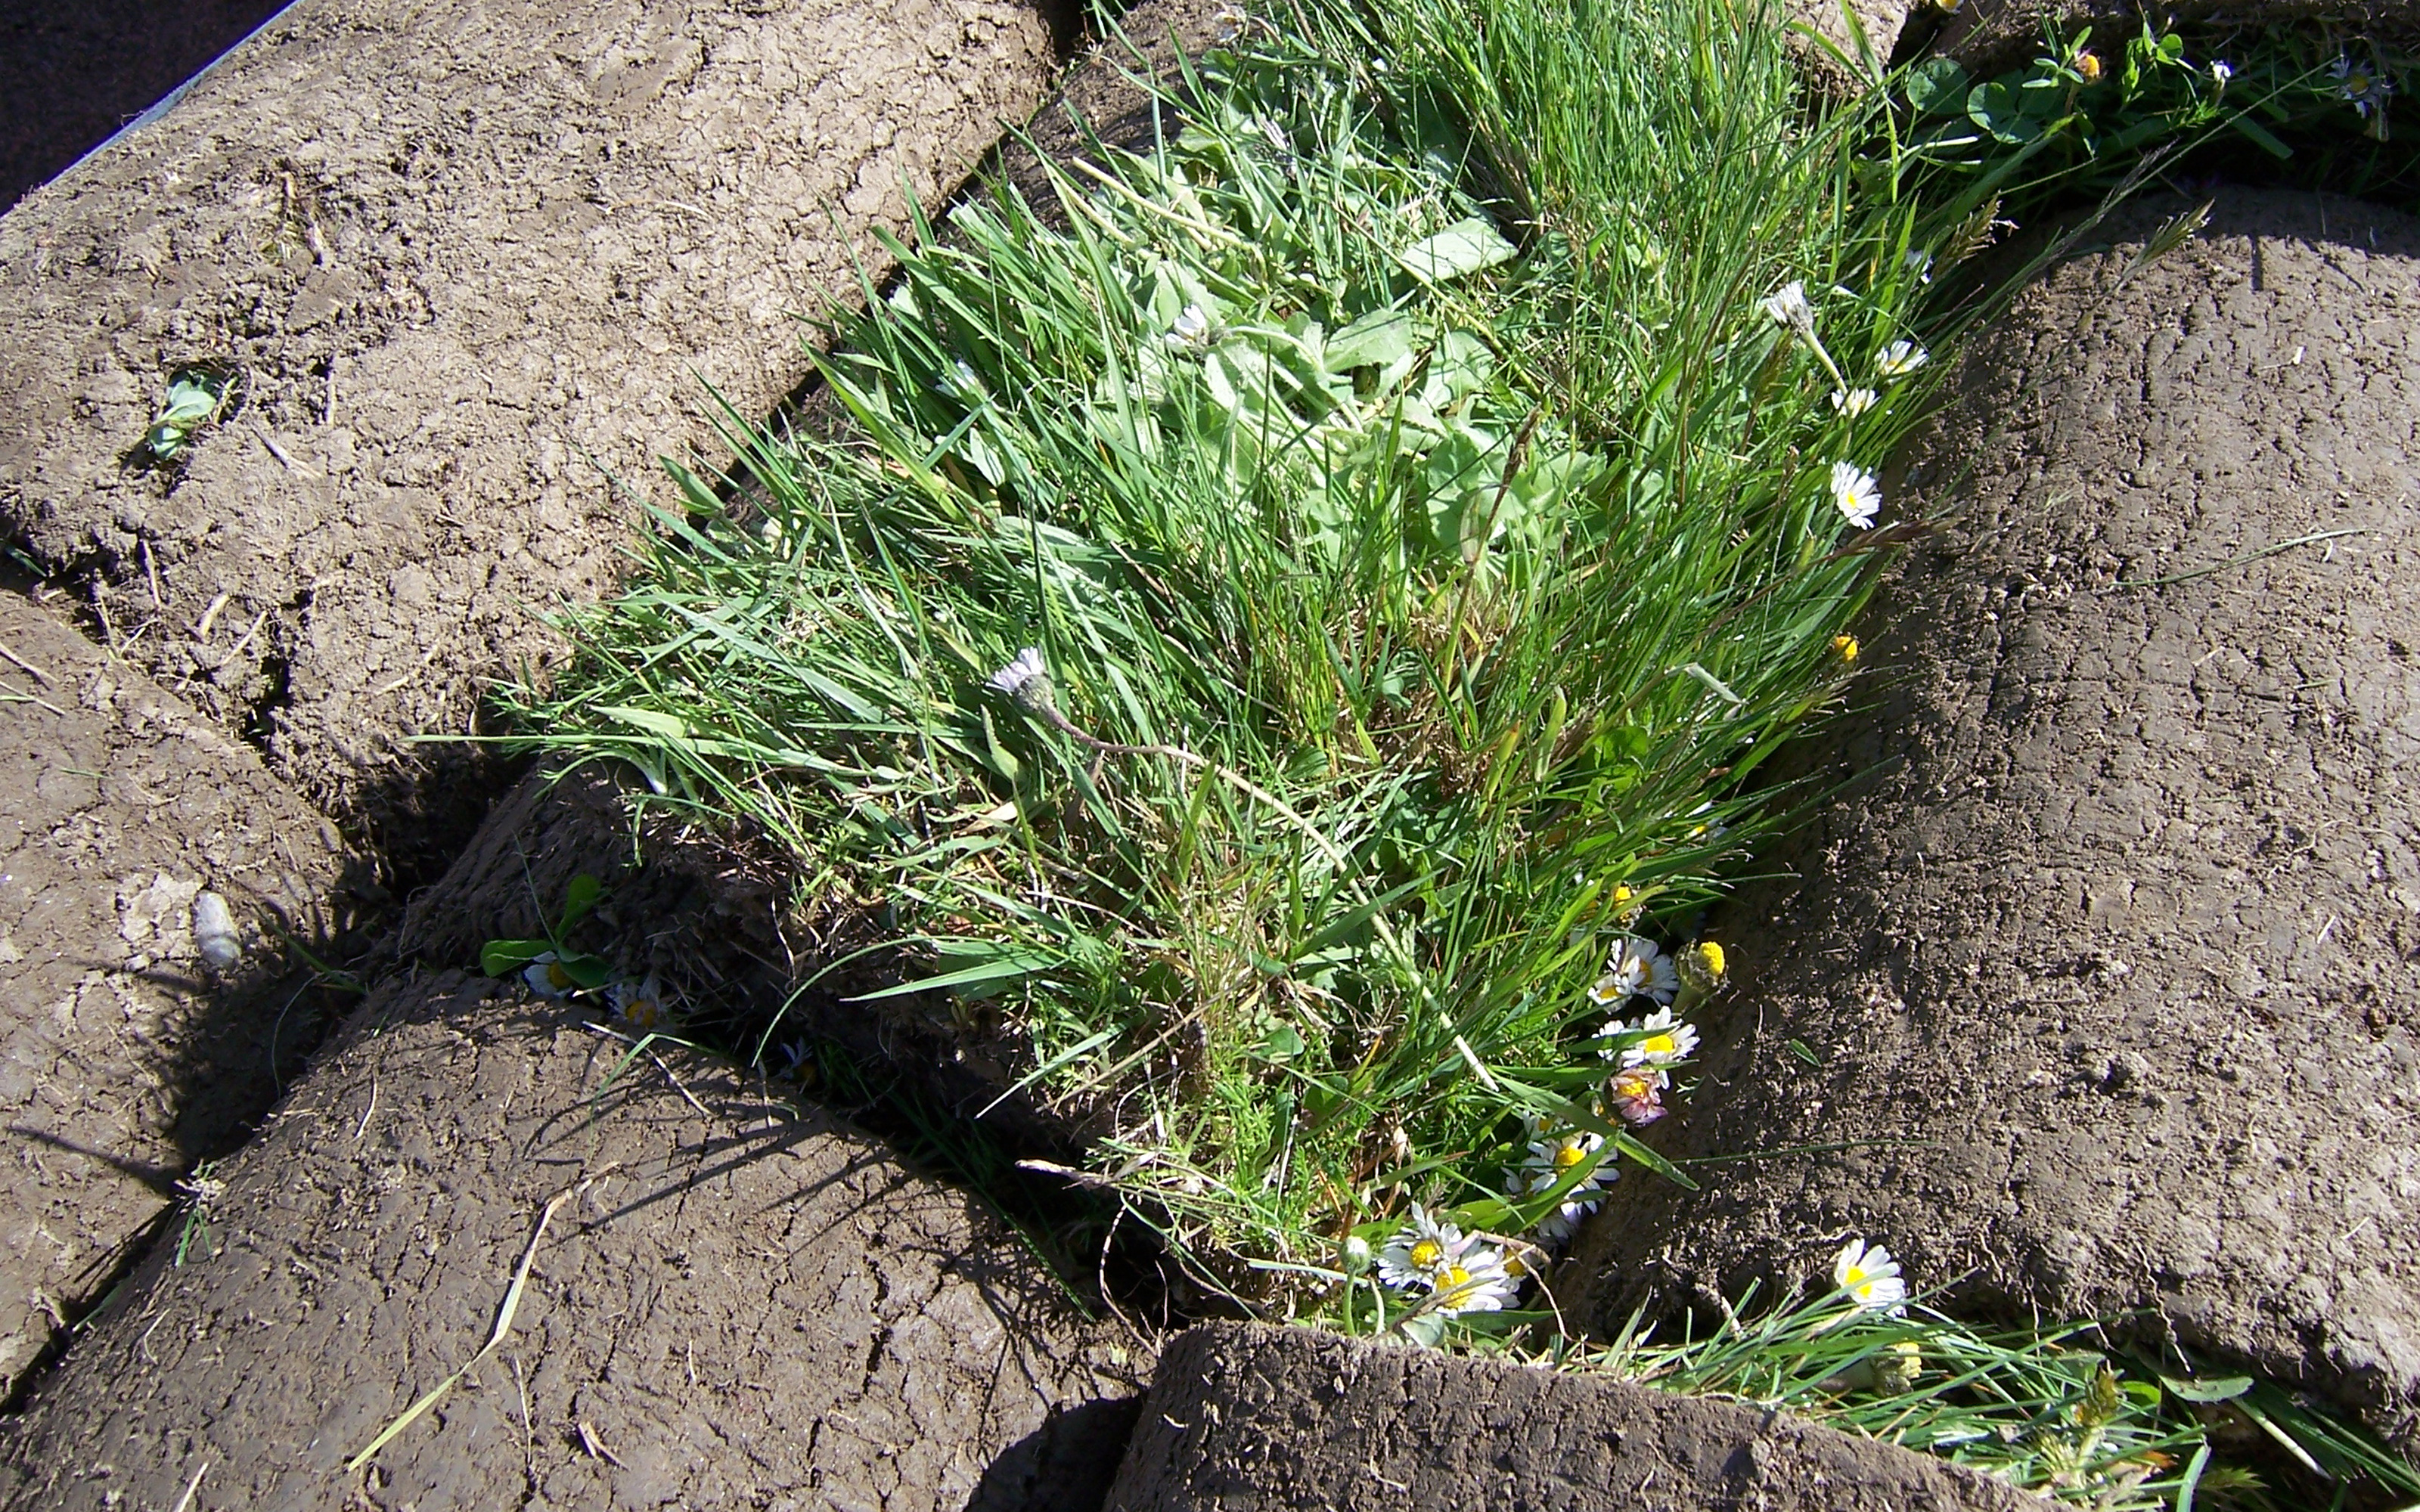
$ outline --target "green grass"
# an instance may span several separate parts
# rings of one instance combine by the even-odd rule
[[[1365,1269],[1416,1200],[1510,1253],[1593,1172],[1587,1161],[1540,1188],[1521,1171],[1533,1119],[1678,1180],[1605,1102],[1606,1057],[1646,1041],[1589,995],[1611,949],[1636,934],[1680,952],[1752,848],[1813,795],[1770,789],[1762,763],[1839,699],[1854,669],[1838,638],[1890,549],[1921,529],[1884,500],[1881,530],[1853,526],[1832,498],[1835,464],[1880,472],[1964,334],[2001,300],[1975,259],[2007,213],[2132,191],[2161,159],[2347,113],[2288,39],[2247,52],[2226,98],[2163,36],[2088,66],[2071,39],[2002,82],[1919,70],[1837,108],[1807,100],[1770,15],[1714,0],[1316,0],[1249,27],[1187,81],[1184,130],[1148,152],[1057,166],[1049,207],[1001,187],[897,246],[898,278],[832,321],[821,372],[846,422],[829,437],[729,420],[737,503],[689,472],[623,594],[565,619],[580,652],[552,682],[510,696],[525,746],[644,772],[647,804],[779,848],[797,868],[792,925],[822,947],[798,985],[1017,1037],[1024,1088],[1090,1137],[1090,1176],[1194,1283],[1255,1311],[1510,1350],[1544,1319],[1512,1311],[1446,1317]],[[1564,1362],[1794,1409],[2108,1506],[2253,1502],[2264,1493],[2213,1425],[2248,1422],[2314,1468],[2401,1487],[2392,1458],[2272,1387],[2165,1379],[2119,1359],[2086,1327],[1993,1335],[1930,1315],[1838,1322],[1836,1296],[1666,1345],[1631,1335]],[[970,1155],[923,1112],[912,1120],[937,1154],[1013,1185],[988,1145]],[[2393,181],[2394,162],[2322,141],[2324,172]],[[1807,291],[1812,333],[1794,333],[1765,307],[1789,284]],[[1094,1220],[1060,1213],[1028,1234],[1055,1256]],[[1029,647],[1042,674],[993,686]]]
[[[1876,470],[1917,414],[1931,368],[1885,376],[1885,347],[1950,340],[1962,312],[1929,306],[1908,253],[1953,262],[1980,194],[1927,204],[1875,182],[1868,116],[1808,116],[1777,30],[1708,0],[1508,0],[1479,31],[1447,0],[1415,0],[1370,39],[1341,10],[1259,28],[1194,83],[1207,108],[1155,152],[1063,171],[1063,232],[1006,188],[920,233],[891,292],[838,324],[824,374],[854,424],[834,441],[732,426],[754,507],[736,513],[694,478],[628,594],[570,620],[582,655],[516,710],[533,746],[638,764],[661,806],[750,822],[798,858],[800,897],[867,997],[939,993],[1028,1037],[1036,1092],[1102,1132],[1093,1158],[1205,1283],[1280,1309],[1310,1300],[1282,1265],[1326,1259],[1355,1226],[1385,1226],[1412,1196],[1450,1207],[1486,1198],[1520,1150],[1516,1113],[1586,1126],[1645,1156],[1593,1103],[1606,1011],[1586,997],[1610,945],[1633,927],[1675,945],[1742,850],[1783,813],[1757,768],[1844,680],[1835,645],[1893,532],[1858,532],[1826,495],[1836,461]],[[1792,281],[1811,290],[1821,344],[1795,339],[1760,302]],[[1027,645],[1048,669],[1020,701],[985,685]],[[1852,419],[1830,402],[1835,387],[1875,389],[1882,402]]]
[[[2106,1512],[2203,1507],[2282,1509],[2347,1504],[2354,1484],[2400,1506],[2420,1497],[2420,1474],[2373,1440],[2301,1396],[2248,1377],[2207,1374],[2180,1356],[2154,1362],[2132,1352],[2119,1321],[1982,1330],[1913,1303],[1900,1317],[1852,1308],[1837,1293],[1757,1311],[1748,1297],[1706,1335],[1661,1341],[1633,1324],[1604,1347],[1560,1342],[1536,1363],[1614,1376],[1684,1394],[1724,1396],[1790,1412],[1973,1467],[2030,1490]]]

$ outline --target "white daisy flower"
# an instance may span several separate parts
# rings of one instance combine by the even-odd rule
[[[1528,1155],[1509,1184],[1512,1196],[1537,1196],[1550,1190],[1575,1168],[1599,1159],[1605,1141],[1599,1134],[1578,1131],[1550,1132],[1533,1117]],[[1540,1221],[1535,1232],[1549,1244],[1568,1240],[1584,1218],[1597,1210],[1604,1188],[1620,1175],[1612,1163],[1601,1161],[1569,1189],[1556,1209]]]
[[[1418,1204],[1413,1205],[1410,1220],[1376,1256],[1380,1281],[1395,1289],[1422,1292],[1435,1299],[1430,1310],[1447,1318],[1465,1312],[1501,1310],[1517,1289],[1517,1282],[1507,1272],[1501,1253],[1474,1235],[1464,1235],[1455,1225],[1436,1222]]]
[[[1029,646],[1021,649],[1011,662],[993,674],[985,685],[992,690],[1021,701],[1025,698],[1027,688],[1038,679],[1047,679],[1047,670],[1038,648]]]
[[[2341,55],[2331,67],[2331,74],[2338,83],[2338,96],[2353,105],[2358,115],[2365,118],[2382,106],[2393,92],[2392,85],[2372,64],[2358,62],[2349,55]]]
[[[1895,1317],[1901,1313],[1908,1290],[1898,1264],[1885,1246],[1866,1244],[1861,1239],[1852,1239],[1836,1258],[1834,1273],[1837,1287],[1863,1310],[1886,1312]]]
[[[1803,339],[1813,340],[1815,316],[1802,281],[1792,280],[1761,301],[1761,307],[1769,316]]]
[[[1847,391],[1834,390],[1830,395],[1830,402],[1835,410],[1850,418],[1860,416],[1874,408],[1880,397],[1876,390],[1861,387]]]
[[[1612,1032],[1643,1032],[1646,1037],[1621,1051],[1621,1063],[1624,1069],[1646,1067],[1664,1069],[1686,1059],[1699,1046],[1699,1035],[1691,1023],[1676,1021],[1670,1009],[1662,1009],[1635,1025]]]
[[[550,1000],[561,1000],[578,989],[578,983],[563,967],[555,951],[545,951],[532,958],[522,972],[522,979],[530,990]]]
[[[1200,305],[1188,303],[1179,314],[1166,337],[1169,346],[1198,350],[1210,346],[1214,328],[1211,318]]]
[[[1899,339],[1887,344],[1878,358],[1878,370],[1886,378],[1900,378],[1915,372],[1929,361],[1929,351],[1907,339]]]
[[[1647,995],[1661,1003],[1669,1003],[1679,989],[1677,966],[1653,941],[1638,936],[1622,936],[1609,954],[1604,973],[1589,990],[1589,998],[1599,1006],[1618,1006],[1636,996]]]
[[[658,979],[652,974],[640,982],[622,981],[613,983],[607,988],[607,996],[618,1020],[627,1026],[644,1032],[650,1032],[664,1027],[670,1017]]]
[[[1410,1219],[1377,1254],[1379,1279],[1395,1289],[1415,1289],[1427,1288],[1430,1275],[1471,1245],[1456,1226],[1435,1222],[1419,1203],[1412,1204]]]
[[[1446,1318],[1472,1312],[1501,1311],[1512,1300],[1519,1284],[1508,1270],[1502,1254],[1493,1246],[1478,1244],[1438,1269],[1430,1278],[1435,1312]]]
[[[1838,461],[1832,466],[1830,480],[1830,498],[1849,524],[1859,529],[1869,529],[1874,524],[1882,501],[1879,485],[1872,475],[1850,461]]]

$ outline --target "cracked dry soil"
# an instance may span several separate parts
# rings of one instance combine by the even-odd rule
[[[1108,1504],[1118,1512],[1224,1512],[1233,1508],[1309,1509],[1379,1504],[1424,1506],[1523,1508],[1523,1512],[1595,1512],[1606,1507],[1761,1508],[1774,1512],[2048,1512],[2052,1504],[1965,1468],[1744,1403],[1684,1396],[1608,1379],[1264,1324],[1203,1324],[1166,1347]]]
[[[1963,363],[1945,415],[1915,445],[1891,492],[1905,515],[1954,517],[1885,584],[1866,628],[1877,682],[1823,743],[1816,779],[1860,778],[1772,860],[1794,877],[1748,887],[1710,926],[1744,969],[1707,1019],[1711,1050],[1690,1114],[1653,1132],[1667,1154],[1763,1157],[1714,1167],[1702,1194],[1633,1180],[1585,1233],[1574,1270],[1583,1317],[1610,1329],[1648,1294],[1735,1296],[1752,1276],[1810,1276],[1851,1234],[1888,1242],[1918,1287],[2016,1317],[2149,1310],[2160,1329],[2358,1408],[2410,1454],[2420,1391],[2420,222],[2369,206],[2289,192],[2222,191],[2207,233],[2149,268],[2131,268],[2143,239],[2177,205],[2145,203],[2029,290]]]
[[[472,727],[488,679],[561,652],[542,612],[604,592],[643,512],[611,479],[662,493],[658,460],[711,441],[709,384],[746,416],[765,414],[807,374],[797,319],[857,290],[857,259],[879,260],[874,234],[950,190],[1047,89],[1057,54],[1048,18],[1014,0],[302,0],[156,121],[27,196],[0,224],[0,348],[12,391],[0,423],[0,527],[90,597],[94,630],[152,676],[263,750],[274,773],[328,814],[364,833],[401,877],[432,873],[470,831],[484,795],[472,748],[404,743]],[[133,455],[175,367],[206,359],[240,366],[240,406],[164,467]]]
[[[452,974],[382,988],[246,1148],[216,1170],[225,1186],[199,1207],[181,1267],[161,1244],[0,1436],[1,1508],[170,1505],[205,1460],[206,1505],[449,1508],[729,1505],[908,1509],[1098,1506],[1151,1359],[1123,1332],[1078,1317],[1046,1270],[971,1198],[908,1171],[877,1142],[815,1111],[801,1114],[722,1060],[664,1045],[623,1067],[624,1047],[549,1005],[488,996],[495,985]],[[511,1334],[441,1405],[381,1453],[365,1478],[336,1472],[418,1396],[479,1351],[551,1195],[573,1190],[538,1243]]]
[[[320,945],[343,928],[344,882],[355,866],[332,827],[273,779],[254,752],[125,664],[114,660],[16,589],[0,585],[0,1114],[8,1150],[0,1176],[0,1396],[8,1395],[54,1337],[115,1279],[176,1197],[174,1182],[197,1161],[226,1152],[324,1031],[329,997],[282,962],[271,929]],[[204,964],[193,934],[193,907],[206,887],[228,903],[246,958],[222,974]]]

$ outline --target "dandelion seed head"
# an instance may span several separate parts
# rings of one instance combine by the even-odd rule
[[[1815,324],[1815,315],[1802,281],[1792,280],[1761,301],[1761,307],[1768,316],[1804,339],[1812,339]]]
[[[1038,706],[1048,702],[1048,670],[1038,648],[1029,646],[1021,649],[1012,660],[990,677],[985,685],[988,688],[1030,706]]]

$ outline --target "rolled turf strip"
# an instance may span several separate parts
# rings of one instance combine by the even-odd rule
[[[1611,1380],[1269,1325],[1219,1323],[1195,1327],[1167,1344],[1106,1505],[1114,1512],[1304,1512],[1360,1506],[1488,1507],[1493,1512],[1592,1512],[1610,1507],[1788,1507],[1799,1512],[2047,1512],[2049,1504],[1960,1466],[1741,1403],[1683,1396]]]
[[[2143,9],[2123,0],[1974,0],[1968,4],[1931,8],[1942,19],[1932,47],[1978,73],[2021,68],[2043,52],[2046,27],[2068,39],[2088,29],[2103,61],[2115,64],[2127,41],[2141,35]],[[2315,39],[2328,32],[2362,39],[2352,55],[2363,58],[2369,48],[2402,52],[2420,37],[2410,9],[2396,0],[2353,0],[2350,5],[2319,0],[2183,0],[2159,9],[2164,23],[2204,27],[2223,35],[2297,25],[2309,29]],[[2204,66],[2220,58],[2195,55],[2191,62]]]
[[[279,934],[326,953],[352,906],[344,887],[356,866],[329,825],[267,774],[257,755],[123,662],[113,660],[54,612],[69,606],[0,586],[0,1379],[5,1395],[54,1337],[110,1287],[177,1197],[176,1181],[198,1160],[224,1153],[277,1098],[277,1074],[295,1072],[323,1029],[327,999]]]
[[[1641,1302],[1736,1297],[1752,1278],[1816,1278],[1848,1238],[1885,1242],[1907,1261],[1910,1285],[1990,1312],[2071,1318],[2142,1310],[2144,1330],[2325,1392],[2413,1451],[2420,1390],[2420,222],[2367,205],[2293,193],[2224,190],[2201,236],[2144,267],[2143,243],[2182,204],[2146,202],[2027,290],[1955,375],[1947,409],[1885,482],[1885,519],[1948,518],[1888,579],[1866,624],[1866,695],[1823,737],[1817,785],[1860,777],[1771,861],[1791,878],[1749,887],[1708,925],[1739,967],[1732,991],[1702,1011],[1707,1046],[1700,1089],[1649,1137],[1674,1157],[1727,1156],[1696,1194],[1651,1180],[1627,1180],[1581,1239],[1565,1301],[1600,1330],[1618,1327]]]
[[[464,732],[490,678],[561,653],[543,611],[602,593],[645,516],[628,490],[671,500],[657,459],[711,444],[718,393],[750,419],[766,414],[808,374],[800,323],[879,271],[878,230],[904,230],[914,200],[936,204],[1046,92],[1057,59],[1049,14],[1019,0],[763,0],[710,5],[664,0],[302,0],[200,79],[171,109],[27,196],[0,224],[0,527],[94,600],[113,645],[228,729],[258,738],[275,774],[417,878],[441,867],[480,811],[475,747],[407,745],[410,735]],[[226,411],[164,462],[142,444],[178,371],[214,363],[226,379]]]
[[[1053,1277],[972,1199],[908,1170],[880,1143],[820,1113],[799,1111],[723,1061],[660,1042],[634,1058],[576,1013],[456,974],[382,987],[251,1146],[211,1171],[212,1184],[0,1435],[5,1508],[171,1507],[197,1477],[200,1506],[489,1508],[497,1506],[1095,1507],[1129,1424],[1143,1347],[1077,1315]],[[352,1473],[343,1468],[411,1404],[471,1362],[444,1399]],[[500,1344],[484,1355],[520,1273],[526,1276]]]

